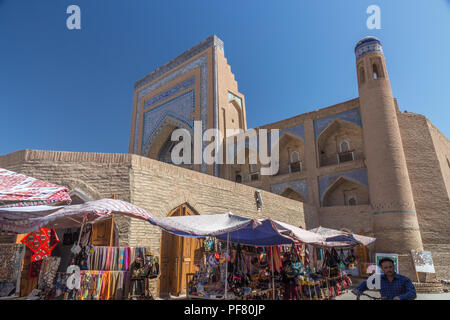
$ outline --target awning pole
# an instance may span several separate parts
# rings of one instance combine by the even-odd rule
[[[79,246],[83,230],[85,225],[86,217],[84,217],[82,223],[80,230],[79,236],[77,244],[77,246]]]
[[[273,300],[275,300],[275,293],[274,276],[274,261],[273,246],[271,246],[271,252],[272,268],[272,280],[273,296]]]
[[[228,261],[225,260],[226,265],[225,266],[225,299],[227,299],[228,283]],[[230,257],[229,252],[229,233],[227,233],[227,256]]]

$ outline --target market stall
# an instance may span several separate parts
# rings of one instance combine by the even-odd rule
[[[81,300],[102,299],[151,298],[149,279],[156,277],[159,272],[158,257],[154,257],[151,251],[143,247],[118,247],[113,238],[113,214],[122,214],[145,220],[151,219],[152,215],[143,209],[125,201],[109,199],[102,199],[77,205],[67,206],[0,207],[0,230],[12,234],[25,234],[21,241],[32,255],[25,256],[22,277],[29,281],[32,292],[36,299],[77,299]],[[95,241],[96,237],[92,233],[99,224],[110,236],[106,237],[104,242]]]
[[[314,244],[313,265],[319,280],[326,285],[327,290],[322,290],[324,297],[331,298],[341,295],[343,290],[348,288],[351,284],[351,278],[348,276],[359,276],[358,265],[362,261],[358,261],[355,251],[361,248],[365,249],[377,239],[374,238],[332,229],[319,226],[318,228],[311,229],[310,231],[320,235],[325,239]]]
[[[0,206],[3,210],[0,214],[0,236],[10,238],[17,233],[11,230],[3,227],[12,223],[20,223],[26,219],[36,217],[41,209],[32,209],[46,207],[50,210],[55,211],[63,205],[69,205],[71,201],[67,188],[33,178],[28,176],[4,169],[0,169]],[[18,296],[20,292],[22,263],[26,254],[29,251],[25,245],[21,243],[0,243],[0,299],[5,298],[13,298]],[[39,258],[42,256],[38,255],[34,258]]]
[[[326,237],[282,222],[270,219],[251,219],[228,214],[161,218],[156,218],[150,222],[160,227],[166,231],[180,236],[199,237],[204,237],[204,253],[203,260],[197,262],[197,273],[188,274],[186,281],[188,298],[216,299],[291,299],[325,299],[338,295],[343,290],[350,286],[350,280],[346,275],[334,274],[324,275],[321,268],[318,273],[312,265],[311,257],[314,253],[313,248],[329,248]],[[308,243],[312,249],[307,248]]]

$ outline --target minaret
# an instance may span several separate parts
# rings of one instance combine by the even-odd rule
[[[380,40],[375,37],[365,37],[357,43],[355,49],[360,108],[363,126],[364,150],[368,172],[370,201],[373,208],[373,228],[376,239],[375,250],[379,253],[399,253],[399,262],[400,272],[416,279],[410,255],[412,250],[423,250],[423,248],[416,211],[397,119],[397,113],[388,76],[385,60]]]

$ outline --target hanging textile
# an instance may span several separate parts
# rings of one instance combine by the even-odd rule
[[[89,256],[86,258],[87,269],[92,270],[119,271],[128,271],[133,261],[135,261],[136,257],[145,258],[146,252],[145,247],[118,247],[96,246],[92,246],[87,251]]]
[[[60,257],[44,257],[42,260],[41,270],[40,271],[38,283],[38,288],[43,291],[52,287],[61,259]]]
[[[25,246],[22,244],[0,244],[0,297],[8,296],[15,293],[14,292],[18,293],[20,284],[19,286],[21,275],[21,269],[22,263],[25,253]]]
[[[20,274],[21,265],[25,252],[25,246],[22,244],[0,244],[0,281],[11,282],[15,282]]]
[[[43,258],[51,256],[52,251],[59,241],[56,233],[54,229],[44,228],[39,228],[39,229],[29,234],[21,240],[33,253],[31,257],[30,274],[30,278],[35,278],[39,277],[39,273],[41,266]]]
[[[41,205],[62,203],[66,204],[70,204],[71,200],[66,187],[56,185],[4,169],[0,169],[0,207],[20,207]]]

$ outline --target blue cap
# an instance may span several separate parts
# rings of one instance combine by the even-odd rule
[[[359,41],[356,45],[355,47],[355,51],[356,59],[358,59],[365,54],[369,52],[383,52],[382,50],[382,46],[381,41],[377,38],[373,36],[367,36]]]

